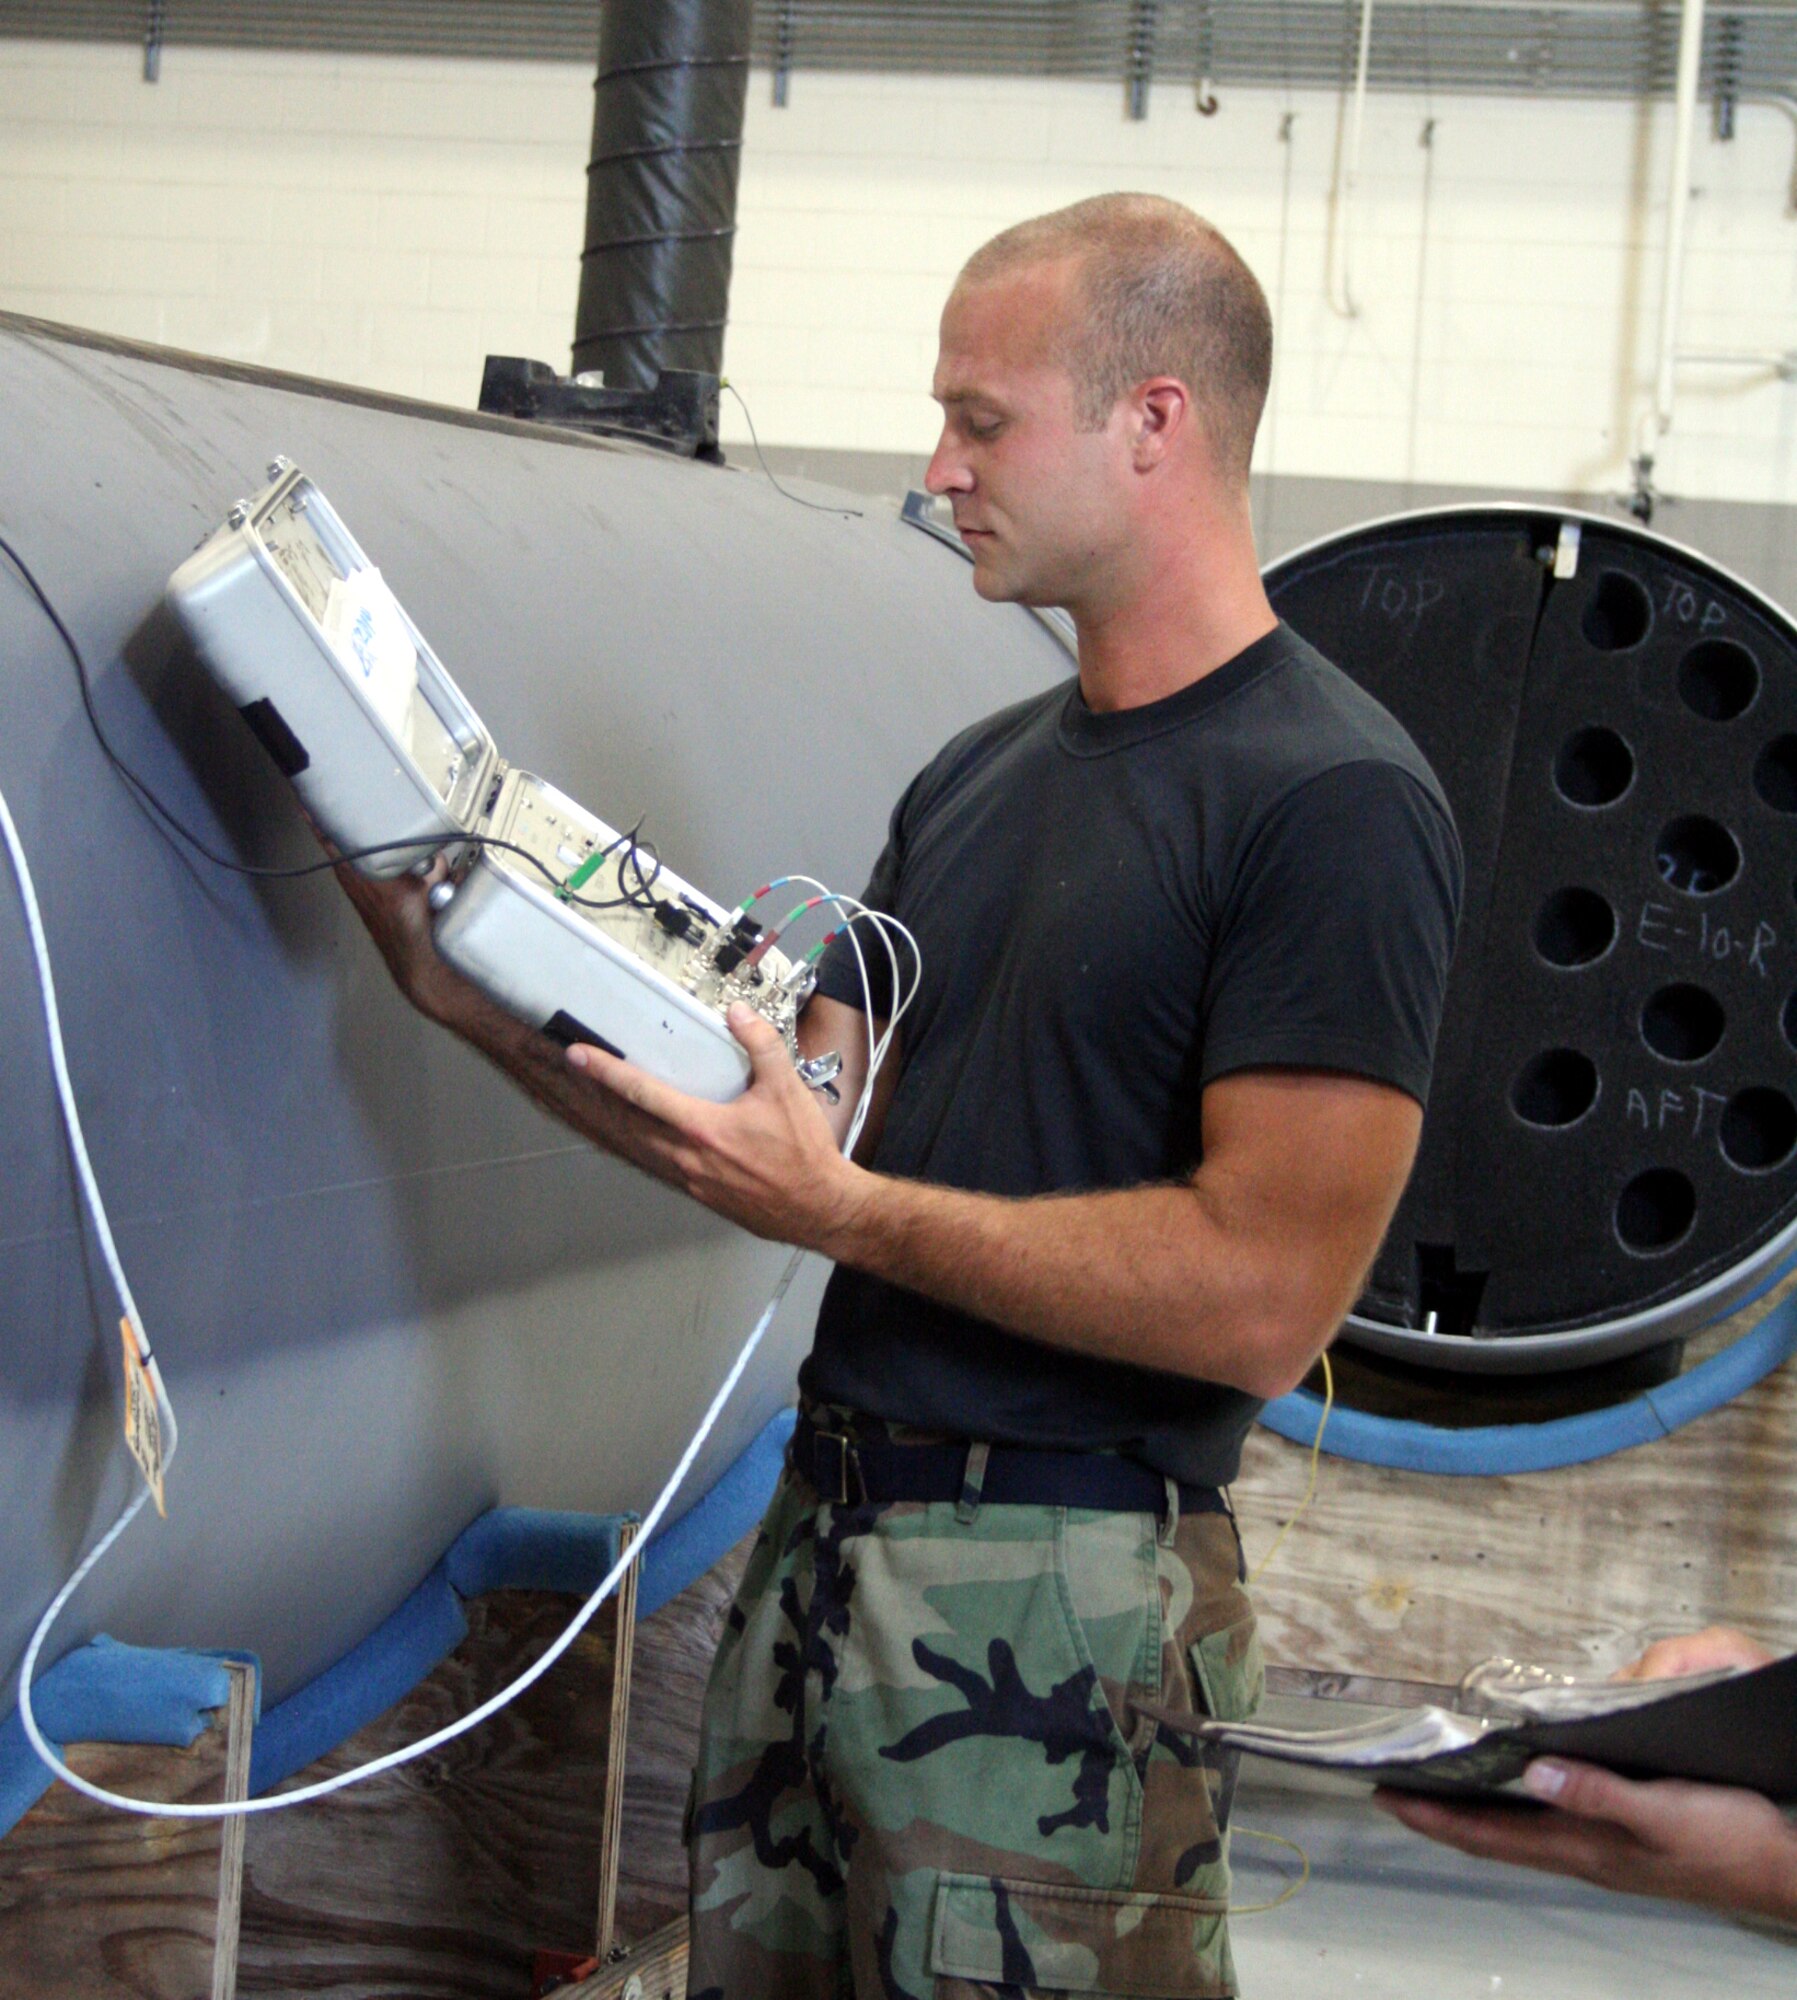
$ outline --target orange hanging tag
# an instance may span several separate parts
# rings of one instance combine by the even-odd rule
[[[146,1479],[161,1517],[167,1518],[164,1492],[162,1427],[155,1390],[142,1357],[142,1343],[128,1315],[119,1321],[123,1348],[125,1396],[124,1433],[127,1445]]]

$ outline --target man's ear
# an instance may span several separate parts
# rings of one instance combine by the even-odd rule
[[[1132,458],[1137,471],[1149,471],[1165,460],[1189,424],[1195,420],[1188,388],[1176,377],[1152,378],[1139,385],[1134,393],[1134,433],[1132,441]]]

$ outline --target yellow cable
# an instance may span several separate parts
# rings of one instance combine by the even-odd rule
[[[1311,1505],[1316,1490],[1323,1437],[1333,1407],[1334,1393],[1333,1372],[1327,1351],[1321,1356],[1325,1385],[1323,1407],[1310,1455],[1308,1482],[1301,1502],[1279,1531],[1264,1557],[1247,1578],[1250,1585],[1256,1584],[1270,1565],[1286,1537]]]
[[[1230,1904],[1228,1914],[1232,1916],[1267,1913],[1280,1907],[1291,1900],[1307,1885],[1311,1872],[1311,1864],[1307,1852],[1299,1843],[1284,1836],[1248,1827],[1237,1826],[1231,1829],[1231,1838],[1257,1839],[1289,1850],[1299,1856],[1300,1872],[1275,1899],[1255,1904]]]

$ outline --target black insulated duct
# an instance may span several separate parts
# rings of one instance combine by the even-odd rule
[[[752,0],[603,0],[584,246],[573,355],[574,373],[601,372],[607,389],[648,389],[667,368],[721,374],[753,16]]]

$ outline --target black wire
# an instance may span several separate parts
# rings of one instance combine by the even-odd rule
[[[652,915],[660,906],[652,894],[654,882],[659,879],[662,868],[661,860],[652,843],[639,843],[638,837],[643,821],[640,817],[628,836],[629,848],[618,864],[618,880],[623,893],[622,900]],[[653,865],[651,873],[645,878],[639,856],[645,848]],[[634,891],[625,881],[624,871],[627,863],[638,879]]]
[[[601,860],[626,843],[640,886],[615,898],[588,898],[567,889],[537,854],[519,844],[495,836],[464,833],[418,836],[369,844],[306,864],[281,867],[243,863],[220,854],[184,824],[113,747],[97,715],[85,659],[70,630],[23,557],[6,537],[0,534],[0,552],[4,553],[54,628],[73,663],[87,720],[105,757],[139,799],[163,825],[213,865],[232,873],[257,879],[299,879],[374,855],[416,849],[422,858],[459,845],[514,853],[537,869],[564,900],[587,909],[599,910],[630,906],[653,913],[658,906],[650,892],[662,869],[652,847],[653,872],[645,879],[635,855],[642,817],[628,834],[619,835],[601,851]],[[619,883],[623,887],[623,860],[619,864]]]

